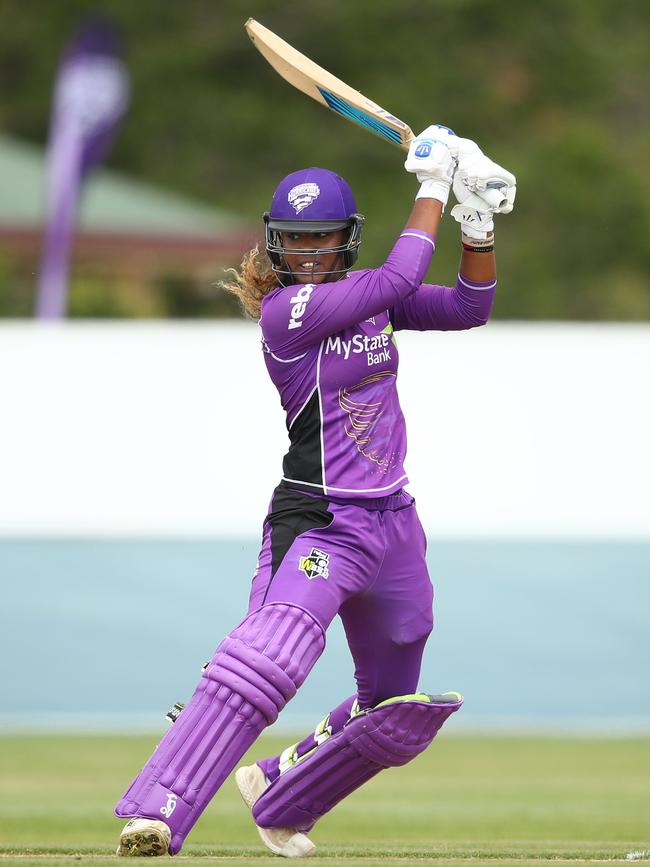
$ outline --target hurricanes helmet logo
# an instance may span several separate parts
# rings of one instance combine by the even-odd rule
[[[311,182],[301,184],[294,187],[288,192],[288,201],[294,209],[297,215],[305,208],[313,203],[317,199],[320,194],[320,187],[315,183]]]

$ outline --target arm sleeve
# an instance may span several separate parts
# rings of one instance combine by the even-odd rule
[[[381,313],[397,304],[418,288],[429,266],[435,247],[434,239],[430,235],[415,229],[408,229],[401,234],[386,261],[380,268],[356,272],[339,281],[306,286],[296,285],[276,290],[263,301],[260,323],[264,338],[270,350],[284,356],[293,356],[320,342],[324,338]]]
[[[410,296],[397,302],[389,311],[390,320],[395,330],[461,330],[476,327],[486,323],[491,311],[496,284],[496,280],[484,283],[471,281],[459,274],[454,287],[427,284],[423,284]]]

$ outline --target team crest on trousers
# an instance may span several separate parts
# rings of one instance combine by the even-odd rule
[[[299,561],[299,569],[305,573],[309,579],[320,577],[327,580],[329,573],[329,554],[316,548],[312,548],[309,556],[300,556]]]

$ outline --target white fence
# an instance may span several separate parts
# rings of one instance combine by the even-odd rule
[[[256,326],[239,321],[212,324],[69,324],[60,326],[8,323],[0,327],[0,535],[256,536],[272,489],[278,481],[287,440],[279,399],[265,372]],[[589,537],[641,538],[650,536],[650,325],[492,324],[469,333],[399,334],[400,393],[410,435],[407,469],[427,533],[438,536]]]

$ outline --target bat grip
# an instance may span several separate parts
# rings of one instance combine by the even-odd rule
[[[491,207],[500,207],[507,202],[507,198],[503,194],[502,187],[506,185],[501,185],[498,187],[489,188],[480,193],[480,197]]]

